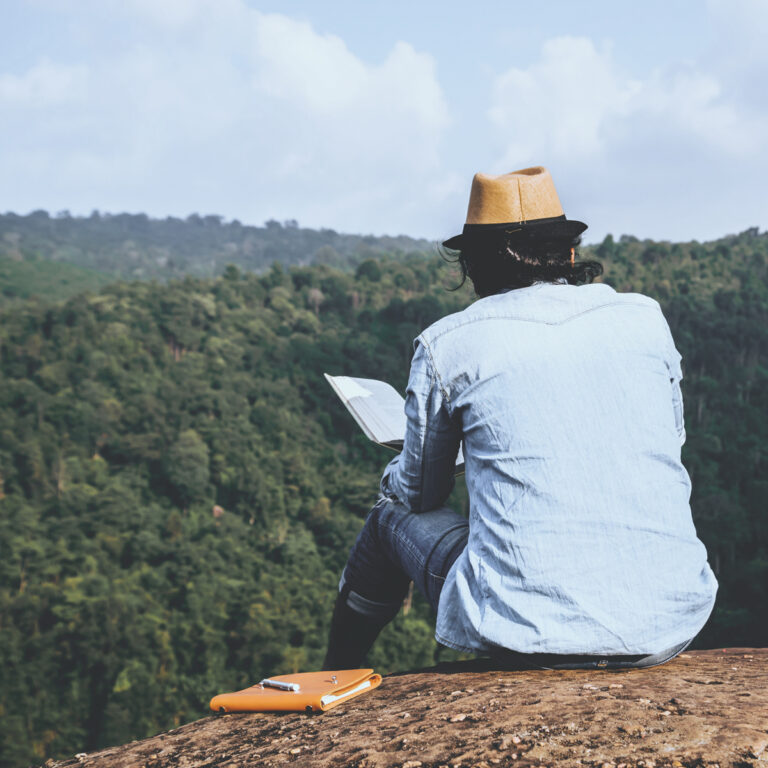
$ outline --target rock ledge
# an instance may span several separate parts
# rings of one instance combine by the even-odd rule
[[[623,672],[575,671],[504,671],[482,660],[441,666],[422,671],[388,676],[377,690],[322,715],[288,714],[245,714],[209,717],[148,739],[59,762],[48,761],[47,768],[184,768],[299,765],[321,768],[440,768],[490,768],[494,766],[593,766],[621,768],[768,767],[768,649],[733,649],[690,651],[661,667]]]

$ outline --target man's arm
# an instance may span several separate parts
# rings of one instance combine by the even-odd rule
[[[405,409],[407,423],[403,449],[386,467],[380,485],[381,495],[394,498],[413,512],[427,511],[443,505],[454,486],[455,464],[461,439],[461,427],[458,418],[449,414],[438,375],[434,368],[428,347],[420,336],[414,342],[415,351],[411,364],[409,380],[406,392]]]

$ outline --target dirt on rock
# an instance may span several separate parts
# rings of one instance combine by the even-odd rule
[[[690,651],[657,668],[619,672],[503,670],[484,660],[443,665],[427,670],[386,676],[379,688],[323,714],[240,714],[208,717],[148,739],[57,762],[48,761],[47,768],[193,768],[297,765],[318,768],[474,768],[544,766],[621,768],[768,767],[768,649],[733,649]]]

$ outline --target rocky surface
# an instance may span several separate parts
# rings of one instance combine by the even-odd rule
[[[768,766],[768,649],[727,649],[715,651],[691,651],[658,668],[618,672],[592,671],[500,671],[488,662],[474,661],[386,677],[378,689],[324,714],[244,714],[208,717],[156,737],[58,762],[49,761],[48,768],[130,768],[270,766],[439,768],[509,766],[594,766],[624,768],[731,766],[738,768]]]

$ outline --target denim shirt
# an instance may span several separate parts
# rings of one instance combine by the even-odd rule
[[[414,339],[414,353],[406,395],[407,430],[402,452],[389,463],[381,480],[380,493],[417,513],[443,505],[454,485],[454,463],[463,440],[470,526],[468,545],[448,573],[439,602],[436,637],[440,643],[467,652],[485,652],[496,645],[523,653],[654,654],[690,639],[702,628],[713,608],[717,583],[693,524],[690,506],[690,478],[679,457],[685,437],[681,391],[681,360],[658,302],[642,294],[617,292],[605,283],[574,286],[563,282],[537,284],[479,299],[466,309],[440,319]]]

